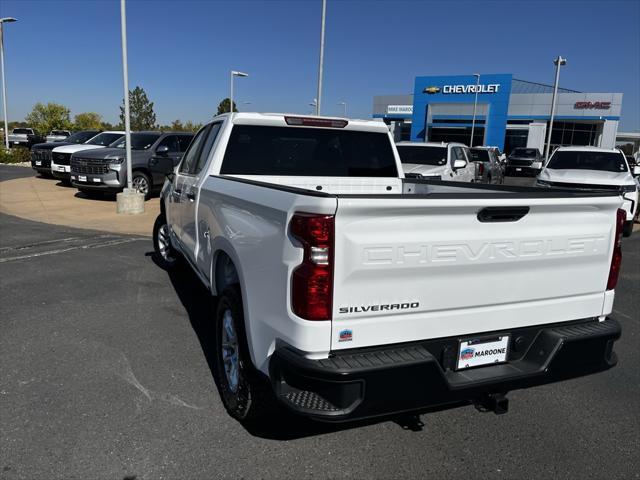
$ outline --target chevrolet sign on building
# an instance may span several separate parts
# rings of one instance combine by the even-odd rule
[[[473,75],[439,76],[415,76],[413,92],[402,95],[384,95],[374,97],[373,116],[381,119],[388,124],[396,140],[461,142],[469,146],[473,120],[474,104],[477,98],[473,144],[496,146],[507,154],[517,147],[537,148],[543,152],[551,109],[553,86],[540,83],[514,79],[511,74],[481,74],[479,80]],[[559,87],[555,118],[551,140],[551,147],[570,145],[588,145],[614,149],[622,103],[622,93],[586,93]]]
[[[445,85],[442,90],[444,94],[452,94],[483,93],[497,93],[499,90],[500,84],[482,84],[478,85],[474,84],[468,85]]]

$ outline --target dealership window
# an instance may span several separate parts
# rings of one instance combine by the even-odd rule
[[[428,141],[439,142],[458,142],[467,145],[470,143],[471,131],[471,127],[438,127],[430,126],[428,129]],[[484,144],[484,127],[476,125],[474,132],[474,146],[479,146]]]
[[[597,146],[599,123],[584,123],[574,122],[554,121],[553,129],[551,137],[551,149],[561,146],[577,145],[582,146]]]
[[[504,153],[508,155],[514,148],[523,147],[527,147],[527,140],[529,131],[525,129],[507,129],[505,134]]]

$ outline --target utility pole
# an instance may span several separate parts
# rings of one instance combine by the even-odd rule
[[[556,100],[558,87],[559,83],[560,71],[561,66],[565,65],[567,60],[559,56],[553,61],[556,66],[556,71],[552,101],[551,109],[549,126],[549,130],[547,134],[547,142],[545,152],[545,166],[548,161],[549,157],[550,145],[556,106]]]
[[[144,201],[145,195],[132,187],[131,139],[128,75],[127,41],[126,22],[126,0],[120,0],[121,20],[121,32],[123,75],[124,103],[125,143],[126,160],[127,182],[127,187],[121,192],[117,194],[117,212],[123,214],[139,214],[144,213]]]
[[[477,73],[473,75],[477,78],[475,93],[475,97],[473,111],[472,123],[470,143],[469,147],[473,147],[474,139],[475,122],[476,118],[477,105],[478,97],[478,93],[480,82],[480,74]]]
[[[323,72],[324,53],[325,31],[326,4],[326,0],[322,0],[321,32],[320,45],[319,69],[318,76],[317,98],[316,105],[316,115],[320,115],[321,109],[322,86]]]
[[[5,78],[4,57],[4,50],[3,27],[4,23],[10,23],[18,21],[12,17],[6,17],[4,18],[0,18],[0,59],[2,78],[3,100],[4,126],[4,133],[5,147],[7,151],[9,150],[8,131],[7,102],[7,98]]]

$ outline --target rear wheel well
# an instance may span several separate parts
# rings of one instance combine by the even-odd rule
[[[237,270],[231,258],[224,252],[220,250],[215,257],[214,272],[213,278],[215,293],[220,294],[229,286],[239,284],[239,279]]]

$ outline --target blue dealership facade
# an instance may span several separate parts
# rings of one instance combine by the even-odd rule
[[[473,144],[496,146],[507,153],[517,146],[538,147],[542,152],[551,108],[552,86],[513,78],[512,74],[479,74],[481,75],[421,76],[415,78],[413,94],[403,95],[382,95],[374,97],[373,116],[382,120],[390,126],[397,140],[426,141],[456,141],[469,145],[473,129]],[[552,146],[569,145],[587,145],[614,147],[621,109],[622,93],[587,93],[561,88],[558,92],[554,125],[551,141]]]

